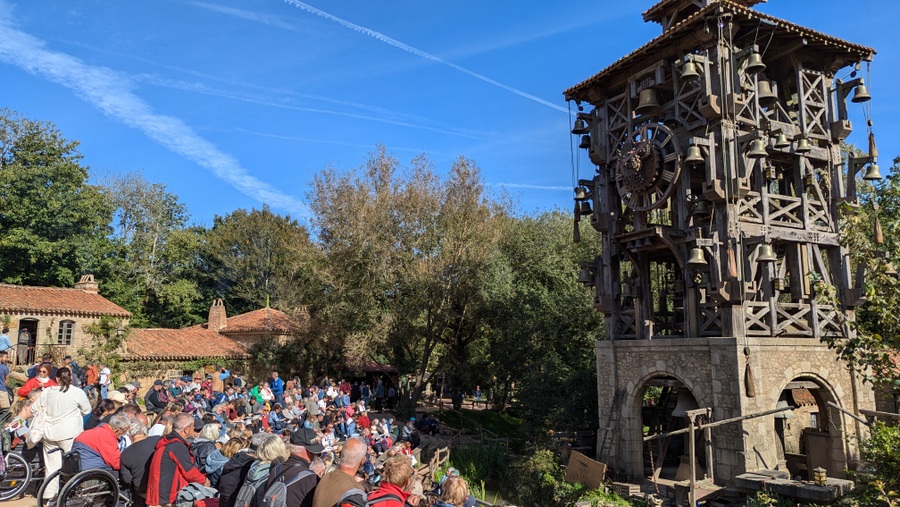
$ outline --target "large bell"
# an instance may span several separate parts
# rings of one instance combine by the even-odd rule
[[[772,245],[763,243],[757,247],[757,254],[756,261],[762,263],[775,262],[777,258],[774,252]]]
[[[776,136],[774,147],[777,149],[782,149],[790,147],[790,143],[788,140],[786,135],[782,132]]]
[[[772,90],[770,81],[761,78],[758,80],[757,95],[759,103],[762,107],[769,108],[777,102],[777,95]]]
[[[594,278],[591,272],[588,268],[581,268],[579,272],[577,282],[581,284],[588,285],[594,285]]]
[[[882,177],[879,166],[875,163],[871,163],[868,167],[866,172],[862,178],[867,181],[872,181],[881,180]]]
[[[687,151],[687,155],[684,162],[690,166],[694,166],[702,164],[706,161],[705,160],[699,147],[694,145],[690,145]]]
[[[574,199],[577,201],[581,201],[587,198],[587,190],[584,186],[579,186],[574,188],[575,194]]]
[[[593,213],[591,206],[590,201],[585,200],[580,203],[580,209],[579,211],[582,216],[590,215]]]
[[[811,145],[809,141],[806,137],[801,137],[795,149],[795,153],[809,153],[812,149]]]
[[[587,149],[590,148],[591,144],[591,136],[586,134],[581,137],[581,142],[580,140],[579,148],[583,149]]]
[[[686,262],[690,266],[700,266],[707,264],[702,248],[696,247],[691,249],[690,259]]]
[[[682,69],[681,78],[687,81],[692,81],[698,79],[700,76],[696,65],[693,60],[693,58],[689,58],[684,64]]]
[[[758,159],[765,158],[768,154],[766,150],[766,145],[764,141],[760,139],[755,139],[750,143],[750,148],[747,154],[749,158]]]
[[[689,410],[695,410],[699,408],[699,405],[693,395],[685,388],[679,388],[677,395],[677,400],[676,404],[670,416],[677,417],[686,417]]]
[[[578,117],[575,122],[574,126],[571,132],[576,135],[581,135],[585,134],[589,132],[589,126],[587,122],[584,118]]]
[[[756,74],[764,71],[766,68],[759,53],[755,50],[750,53],[747,61],[747,65],[745,71],[750,74]]]
[[[710,201],[704,199],[700,199],[695,202],[692,212],[692,215],[699,216],[705,216],[710,214]]]
[[[646,88],[641,91],[639,97],[639,103],[635,110],[638,115],[651,114],[657,111],[660,107],[658,100],[658,95],[656,90],[651,88]]]
[[[871,100],[871,96],[868,91],[864,81],[861,78],[859,83],[856,87],[854,91],[854,95],[851,100],[851,102],[856,103],[863,103]]]

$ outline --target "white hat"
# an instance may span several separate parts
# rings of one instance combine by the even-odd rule
[[[137,387],[131,384],[125,384],[123,387],[127,389],[128,391],[132,392],[136,390],[137,388]]]
[[[107,398],[112,401],[120,403],[125,404],[127,401],[124,394],[118,391],[113,391],[108,393]]]

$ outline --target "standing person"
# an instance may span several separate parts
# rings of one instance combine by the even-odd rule
[[[5,326],[2,329],[2,333],[0,333],[0,351],[5,351],[9,352],[14,347],[8,335],[9,328]]]
[[[27,398],[29,394],[32,390],[55,386],[58,384],[51,378],[51,373],[54,369],[50,363],[42,363],[37,369],[37,375],[34,377],[29,379],[18,389],[17,394],[22,398]]]
[[[44,423],[42,443],[46,478],[61,468],[62,462],[62,454],[70,451],[76,436],[83,432],[83,418],[91,412],[91,405],[83,391],[72,387],[71,371],[67,368],[60,368],[55,383],[43,389],[41,395],[32,406],[32,410],[36,413],[43,411]],[[45,487],[44,499],[48,500],[57,494],[59,480],[54,480]],[[49,374],[48,365],[42,365],[40,371]],[[54,451],[61,448],[63,453]]]
[[[368,382],[364,382],[360,388],[360,392],[362,400],[367,409],[371,406],[369,404],[370,400],[371,392]]]
[[[29,360],[28,357],[29,347],[31,344],[31,335],[27,328],[21,328],[18,335],[17,342],[19,346],[18,349],[19,356],[17,359],[17,365],[23,365],[27,364]]]
[[[9,359],[9,355],[8,351],[4,349],[0,349],[0,417],[6,414],[10,408],[10,394],[8,390],[7,378],[10,372],[8,364]]]
[[[100,389],[100,398],[105,399],[107,398],[109,386],[111,385],[111,371],[105,364],[101,363],[100,365],[99,374],[98,384]]]
[[[379,379],[376,386],[375,391],[375,411],[380,413],[383,409],[383,405],[385,396],[385,387],[381,379]]]
[[[358,470],[367,459],[367,446],[361,438],[350,438],[345,444],[341,454],[341,460],[338,468],[324,475],[316,488],[313,501],[313,507],[333,507],[342,496],[349,490],[361,487],[355,477]]]
[[[284,407],[284,382],[279,376],[278,371],[271,371],[271,379],[269,382],[269,386],[274,397],[274,402]]]
[[[83,371],[78,364],[74,361],[70,355],[66,355],[64,359],[64,366],[70,369],[72,376],[72,386],[82,388],[84,374]]]
[[[151,461],[147,483],[146,501],[147,505],[155,506],[175,503],[179,491],[189,483],[194,482],[209,486],[209,482],[205,475],[195,466],[193,458],[190,453],[187,439],[194,437],[194,417],[187,413],[183,413],[176,416],[173,425],[173,431],[161,438],[157,445]]]
[[[83,389],[90,400],[92,400],[99,394],[99,369],[94,363],[90,362],[85,365],[85,385]]]
[[[481,385],[477,385],[475,391],[475,400],[476,404],[480,404],[482,399],[482,392],[480,386]]]
[[[397,395],[395,387],[392,385],[388,388],[387,395],[387,406],[390,411],[395,407],[396,397]]]

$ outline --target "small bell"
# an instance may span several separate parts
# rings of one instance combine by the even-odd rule
[[[587,149],[590,148],[591,144],[591,136],[586,134],[581,137],[581,142],[580,140],[579,148],[583,149]]]
[[[774,146],[777,149],[784,149],[790,147],[790,143],[787,138],[787,136],[782,132],[777,135]]]
[[[637,114],[641,115],[654,113],[659,109],[660,105],[658,101],[658,94],[656,90],[651,88],[646,88],[640,91],[638,106],[634,109]]]
[[[706,260],[702,249],[698,247],[695,247],[691,249],[690,259],[686,262],[688,266],[699,266],[708,265]]]
[[[699,216],[704,216],[709,215],[710,211],[709,207],[710,203],[707,199],[698,199],[695,203],[692,211],[692,215]]]
[[[866,173],[863,175],[863,179],[867,181],[876,181],[882,179],[882,175],[881,175],[879,166],[875,163],[871,163],[868,167]]]
[[[859,83],[856,87],[854,91],[854,95],[851,100],[851,102],[856,103],[863,103],[871,100],[871,96],[868,91],[864,81],[861,78]]]
[[[684,64],[682,69],[681,78],[687,81],[692,81],[697,80],[700,76],[696,65],[691,56]]]
[[[892,276],[896,276],[898,273],[892,263],[892,262],[887,261],[884,265],[882,269],[882,271],[884,274]]]
[[[756,262],[762,263],[775,262],[777,259],[774,252],[772,245],[763,243],[757,247],[757,253]]]
[[[801,154],[810,152],[812,149],[811,145],[806,137],[801,137],[794,151]]]
[[[764,71],[766,68],[759,53],[755,50],[750,53],[750,54],[747,60],[747,65],[745,71],[749,74],[757,74]]]
[[[580,187],[575,187],[574,192],[575,190],[575,195],[574,199],[577,201],[581,201],[585,199],[586,199],[587,193],[587,189],[582,186],[578,186]]]
[[[585,200],[580,203],[580,208],[579,213],[583,216],[591,215],[593,213],[590,201]]]
[[[881,245],[884,243],[884,239],[883,232],[879,217],[876,215],[874,223],[874,240],[875,244]]]
[[[623,298],[631,298],[633,297],[632,292],[632,288],[630,283],[625,283],[623,288],[622,295]]]
[[[589,286],[594,285],[594,279],[591,272],[587,267],[582,267],[579,272],[577,282],[581,284],[587,285]]]
[[[751,143],[747,156],[754,159],[759,159],[767,157],[766,145],[764,141],[760,139],[754,139]]]
[[[706,161],[705,160],[699,147],[694,145],[690,145],[687,151],[687,155],[685,159],[685,163],[690,166],[694,166],[702,164]]]
[[[589,132],[589,125],[585,119],[579,115],[574,124],[574,126],[571,132],[576,135],[581,135],[585,134]]]
[[[770,81],[760,78],[757,87],[757,95],[759,103],[762,107],[769,108],[777,103],[777,95],[772,90]]]

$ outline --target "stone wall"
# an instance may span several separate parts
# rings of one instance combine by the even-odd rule
[[[643,476],[641,401],[647,380],[660,377],[671,377],[680,381],[689,389],[701,407],[712,407],[714,421],[756,413],[774,409],[782,390],[793,380],[811,380],[820,385],[818,396],[851,411],[874,407],[874,394],[857,380],[854,388],[850,373],[826,346],[812,339],[768,339],[693,338],[685,339],[618,341],[596,342],[600,416],[598,436],[598,458],[609,465],[610,469],[632,480]],[[774,428],[772,415],[721,426],[712,429],[716,481],[726,485],[737,475],[751,469],[776,468],[779,464],[779,448]],[[833,465],[829,469],[834,476],[839,476],[857,454],[843,434],[856,434],[856,422],[833,409],[829,409],[827,415]],[[752,398],[747,396],[747,362],[751,365],[755,394]]]

